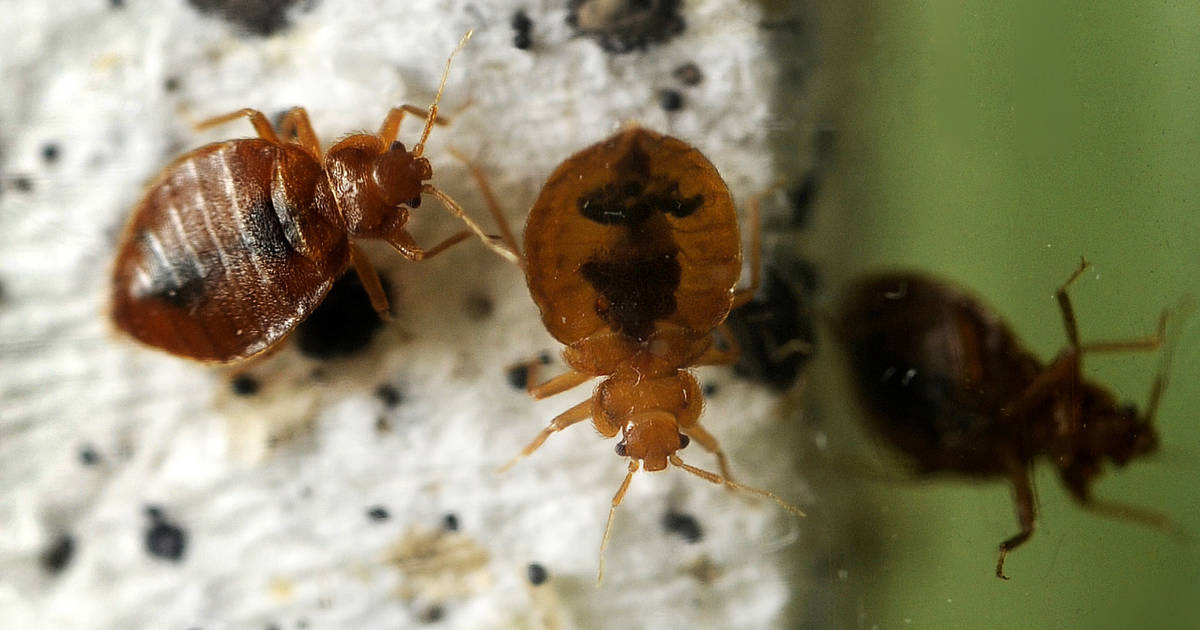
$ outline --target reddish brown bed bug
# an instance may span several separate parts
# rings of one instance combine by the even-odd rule
[[[472,231],[503,255],[512,255],[489,238],[455,201],[428,182],[433,170],[424,153],[452,59],[470,37],[468,32],[448,59],[436,96],[428,111],[409,105],[392,108],[377,134],[350,134],[323,153],[304,109],[294,108],[283,117],[278,135],[262,112],[248,108],[201,122],[202,129],[246,116],[260,137],[209,144],[179,157],[158,175],[134,210],[122,237],[112,275],[111,316],[117,327],[143,343],[186,358],[215,362],[241,361],[273,348],[316,308],[337,278],[353,265],[377,312],[386,316],[389,302],[374,269],[354,242],[360,239],[382,239],[411,261],[427,259],[470,236]],[[411,210],[418,207],[424,194],[431,195],[469,227],[426,250],[417,244],[405,228]],[[423,135],[410,151],[396,139],[402,119],[408,112],[426,117]]]
[[[688,367],[736,362],[736,347],[721,348],[714,339],[731,308],[751,300],[759,284],[759,222],[757,198],[750,203],[751,245],[751,285],[735,289],[743,264],[734,200],[716,169],[699,150],[675,138],[633,126],[564,160],[547,180],[529,214],[525,228],[523,265],[531,294],[551,335],[566,346],[563,357],[572,370],[535,386],[530,374],[530,392],[537,400],[558,394],[597,377],[603,378],[590,398],[559,414],[507,467],[538,449],[551,434],[590,418],[598,432],[606,438],[622,435],[615,452],[629,459],[628,473],[614,496],[601,548],[601,563],[616,509],[639,468],[655,472],[673,465],[711,482],[769,497],[794,514],[803,513],[772,493],[733,482],[724,453],[715,438],[699,424],[703,401],[701,389]],[[721,475],[686,465],[677,453],[694,440],[717,457]],[[514,251],[521,251],[497,210],[504,237]],[[494,211],[494,200],[476,169],[476,175]]]
[[[908,271],[867,277],[850,286],[839,306],[836,333],[843,345],[854,384],[870,422],[909,459],[918,474],[948,473],[983,479],[1006,478],[1012,485],[1020,532],[1000,543],[995,575],[1006,579],[1004,564],[1007,554],[1028,540],[1035,530],[1036,508],[1030,472],[1037,457],[1051,460],[1072,497],[1083,506],[1098,513],[1129,518],[1166,530],[1175,530],[1169,519],[1146,509],[1097,500],[1090,489],[1109,461],[1119,466],[1155,451],[1159,442],[1153,420],[1165,385],[1165,367],[1155,380],[1144,414],[1131,404],[1121,405],[1106,388],[1084,379],[1080,368],[1084,355],[1106,352],[1149,351],[1162,345],[1167,318],[1165,310],[1154,337],[1121,341],[1082,343],[1067,290],[1089,265],[1085,261],[1055,293],[1067,334],[1067,347],[1047,365],[1025,350],[1003,319],[968,293],[949,284]]]

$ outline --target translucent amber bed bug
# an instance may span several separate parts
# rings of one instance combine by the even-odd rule
[[[1003,579],[1006,555],[1032,537],[1036,518],[1035,496],[1029,474],[1036,459],[1044,457],[1053,463],[1072,497],[1084,507],[1100,513],[1133,519],[1172,532],[1175,527],[1163,516],[1145,509],[1102,501],[1092,496],[1091,487],[1108,462],[1121,466],[1155,451],[1159,443],[1154,418],[1164,386],[1164,369],[1155,380],[1144,414],[1131,404],[1121,405],[1106,388],[1084,379],[1080,368],[1085,354],[1152,350],[1162,345],[1168,314],[1164,312],[1154,337],[1121,341],[1081,343],[1067,288],[1088,268],[1085,261],[1055,293],[1067,334],[1067,347],[1048,365],[1027,352],[1005,322],[971,295],[949,284],[914,273],[891,273],[864,278],[850,287],[839,307],[836,331],[845,348],[853,382],[871,423],[923,474],[949,473],[984,479],[1005,477],[1012,485],[1020,532],[1001,543],[995,573]]]
[[[600,435],[620,438],[615,452],[629,459],[628,473],[613,499],[601,549],[600,573],[614,514],[637,470],[658,471],[673,465],[711,482],[769,497],[794,514],[803,514],[772,493],[732,482],[725,456],[716,439],[701,426],[702,392],[689,367],[734,363],[737,348],[721,348],[713,339],[731,309],[750,300],[759,285],[759,222],[756,199],[751,205],[751,283],[747,288],[735,289],[742,267],[740,235],[733,199],[716,169],[698,149],[676,139],[634,125],[564,161],[547,180],[529,214],[525,228],[523,266],[530,291],[549,333],[566,346],[563,356],[571,371],[530,387],[531,396],[541,400],[596,378],[603,378],[590,398],[559,414],[507,467],[538,449],[551,434],[590,418]],[[685,464],[677,453],[694,440],[717,457],[721,475]],[[520,251],[512,235],[496,211],[511,249]]]
[[[183,357],[210,362],[234,362],[267,351],[284,339],[319,304],[335,280],[353,265],[377,312],[386,316],[389,303],[376,273],[355,242],[360,239],[383,239],[409,260],[424,260],[474,234],[503,255],[512,255],[489,238],[455,201],[428,182],[433,170],[423,151],[437,117],[438,105],[453,58],[470,36],[468,32],[448,60],[434,101],[428,111],[409,105],[392,108],[377,134],[358,133],[344,138],[323,153],[304,108],[291,109],[283,118],[278,135],[261,111],[245,109],[200,123],[205,128],[244,117],[249,119],[260,137],[213,143],[185,154],[166,167],[149,186],[126,226],[114,264],[111,287],[111,316],[117,327],[141,342]],[[424,194],[431,195],[470,227],[427,249],[418,245],[404,228],[411,210],[418,207]],[[410,150],[395,139],[406,112],[426,117],[422,138]]]

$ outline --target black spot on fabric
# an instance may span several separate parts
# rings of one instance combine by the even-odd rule
[[[544,566],[538,563],[530,563],[527,567],[527,576],[529,581],[532,585],[537,586],[544,584],[548,579],[548,573]]]
[[[689,514],[672,510],[665,513],[662,519],[662,526],[669,532],[679,535],[686,541],[690,543],[695,543],[701,540],[703,536],[703,532],[701,527],[695,517]]]
[[[386,408],[393,408],[400,404],[404,399],[402,392],[394,385],[385,383],[377,387],[375,391],[375,395],[382,403]]]
[[[686,27],[686,23],[680,12],[681,0],[569,0],[567,23],[581,35],[591,37],[607,52],[618,54],[644,49],[666,41],[682,33]]]
[[[86,444],[81,446],[78,452],[78,455],[80,463],[85,466],[93,466],[99,463],[101,459],[99,454],[91,444]]]
[[[703,74],[699,67],[693,62],[688,62],[677,67],[671,74],[684,85],[691,87],[698,85],[703,81]]]
[[[259,381],[253,377],[246,374],[242,374],[233,378],[230,382],[230,386],[233,393],[240,396],[248,396],[256,394],[260,391],[261,386]]]
[[[514,33],[513,45],[517,48],[523,50],[527,50],[532,47],[532,29],[533,23],[524,10],[518,10],[512,16],[511,23]]]
[[[704,204],[704,197],[700,195],[685,197],[679,192],[679,182],[651,174],[649,156],[639,146],[635,146],[615,165],[613,180],[580,196],[577,203],[581,214],[590,220],[605,225],[623,225],[635,230],[657,211],[679,218],[690,216]]]
[[[310,9],[316,4],[316,0],[188,0],[188,4],[198,11],[224,20],[230,23],[243,33],[254,36],[269,36],[277,33],[290,26],[289,13],[294,7],[304,10]]]
[[[389,519],[390,515],[387,509],[381,506],[374,506],[367,511],[368,518],[374,521],[385,521]]]
[[[187,546],[187,534],[182,528],[167,519],[160,508],[150,507],[146,511],[151,521],[150,527],[145,530],[144,537],[145,549],[150,555],[167,560],[178,562],[182,560],[185,555]]]
[[[74,555],[75,547],[74,538],[68,534],[59,534],[42,552],[39,559],[44,570],[51,574],[61,573],[69,564]]]
[[[52,164],[58,161],[61,154],[61,150],[58,144],[52,142],[45,144],[42,148],[42,159],[48,164]]]
[[[681,270],[675,252],[639,259],[608,261],[591,260],[580,266],[579,273],[600,295],[595,306],[596,312],[614,331],[641,341],[646,341],[654,329],[654,321],[670,316],[676,309],[675,293],[681,278]]]
[[[458,517],[453,513],[447,513],[442,520],[442,528],[448,531],[458,531],[460,526]]]
[[[666,89],[659,92],[659,101],[660,105],[665,111],[672,112],[681,110],[684,105],[684,97],[678,90],[670,89]]]
[[[382,322],[374,308],[356,272],[352,270],[342,276],[333,286],[322,303],[296,329],[295,338],[299,351],[306,356],[321,360],[353,355],[365,349],[382,326]],[[381,277],[385,293],[388,293],[388,283]]]

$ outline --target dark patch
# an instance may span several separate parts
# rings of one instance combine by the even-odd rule
[[[675,312],[677,306],[674,294],[681,280],[681,268],[675,252],[645,258],[610,262],[593,260],[582,264],[578,272],[600,296],[595,305],[595,312],[616,332],[644,342],[654,330],[655,321],[669,316]]]
[[[375,395],[382,403],[386,408],[393,408],[400,404],[404,399],[403,395],[395,385],[385,383],[378,386],[375,391]]]
[[[435,623],[441,620],[445,617],[445,611],[444,607],[438,604],[434,604],[422,609],[417,616],[418,621],[425,623]]]
[[[518,390],[523,390],[527,389],[529,381],[529,364],[522,363],[511,367],[506,372],[506,378],[511,387]]]
[[[627,457],[627,445],[624,439],[623,439],[614,445],[614,453],[620,457]]]
[[[727,322],[741,350],[734,372],[744,378],[765,383],[778,389],[787,389],[792,385],[811,357],[815,334],[812,318],[804,297],[811,289],[776,267],[767,267],[762,289],[755,299],[730,313]]]
[[[538,563],[530,563],[527,567],[527,576],[530,583],[535,586],[539,586],[545,583],[548,578],[548,573],[544,566]]]
[[[308,628],[309,624],[308,620],[305,618],[298,619],[296,624],[298,628],[302,630]]]
[[[126,6],[124,0],[109,0],[110,8],[117,9],[122,9]]]
[[[703,536],[703,532],[701,527],[695,517],[686,513],[670,510],[664,514],[661,522],[664,529],[671,533],[679,535],[688,543],[695,543],[701,540]]]
[[[665,111],[672,112],[678,111],[682,109],[685,103],[683,95],[679,91],[672,89],[665,89],[660,91],[659,96],[659,104]]]
[[[693,87],[700,84],[703,80],[703,74],[699,67],[693,62],[687,62],[677,67],[671,74],[684,85],[689,87]]]
[[[458,518],[455,513],[447,513],[442,520],[442,528],[448,531],[458,531],[460,526]]]
[[[168,76],[163,83],[163,88],[166,93],[176,93],[181,86],[181,80],[176,76]]]
[[[247,230],[239,231],[239,239],[242,247],[277,261],[285,261],[292,253],[292,248],[271,197],[265,195],[256,199],[245,217]],[[288,206],[283,211],[295,216],[296,210]]]
[[[145,531],[144,538],[145,549],[150,555],[168,560],[177,562],[182,560],[186,552],[187,542],[187,534],[182,528],[166,519],[160,508],[151,506],[146,509],[146,515],[152,519],[151,526]]]
[[[792,211],[790,222],[791,227],[802,229],[808,227],[811,217],[811,206],[817,195],[819,186],[819,179],[816,169],[812,169],[804,176],[802,180],[789,188],[787,192],[787,198]]]
[[[48,164],[53,164],[57,162],[61,155],[61,149],[57,143],[51,142],[43,145],[41,152],[43,161]]]
[[[241,396],[248,396],[256,394],[261,390],[260,382],[252,376],[245,374],[241,374],[231,379],[230,384],[231,391],[236,395]]]
[[[389,519],[390,515],[386,508],[379,506],[374,506],[367,511],[368,518],[374,521],[385,521]]]
[[[167,249],[160,243],[160,248],[165,259],[161,257],[151,245],[152,235],[144,231],[137,236],[143,260],[147,263],[150,286],[146,288],[137,283],[131,283],[134,292],[133,297],[140,300],[156,299],[181,309],[192,311],[196,309],[206,297],[205,279],[198,261],[194,259],[185,251],[175,251]],[[220,261],[210,261],[208,265],[218,265]]]
[[[580,212],[588,219],[603,225],[624,225],[635,231],[657,211],[679,218],[685,218],[703,206],[705,200],[702,195],[683,198],[679,190],[679,182],[665,178],[650,175],[650,158],[641,147],[635,145],[615,166],[613,180],[580,196],[577,202]]]
[[[707,399],[713,396],[719,391],[719,387],[716,384],[712,382],[707,382],[702,387],[702,393]]]
[[[375,431],[380,434],[387,433],[391,431],[393,427],[390,420],[383,416],[376,417],[375,426]]]
[[[312,314],[297,327],[295,337],[298,350],[307,357],[322,360],[353,355],[365,349],[382,326],[382,322],[370,302],[357,274],[352,270],[340,278]],[[385,293],[389,292],[388,282],[381,277]]]
[[[42,551],[39,558],[42,568],[47,572],[53,575],[61,573],[69,564],[74,555],[75,543],[73,536],[64,533],[56,536],[49,546]]]
[[[101,458],[99,454],[91,444],[85,444],[79,448],[78,457],[81,464],[85,466],[93,466],[99,463]]]
[[[469,320],[478,322],[486,319],[492,315],[494,311],[494,303],[490,296],[481,292],[472,292],[467,295],[463,308],[465,314]]]
[[[536,362],[542,365],[547,365],[551,363],[551,358],[550,354],[546,352],[541,352],[534,362],[525,362],[509,367],[506,372],[506,377],[510,385],[515,389],[520,390],[526,390],[529,386],[529,378],[532,365]]]
[[[532,35],[531,35],[533,23],[523,9],[515,12],[511,19],[511,24],[514,31],[513,45],[517,48],[523,50],[527,50],[532,47]]]
[[[31,192],[33,189],[33,182],[28,176],[16,176],[12,179],[13,187],[19,192]]]
[[[198,11],[227,21],[246,34],[257,36],[270,36],[290,26],[288,12],[294,5],[306,10],[315,5],[316,0],[188,0],[188,4]]]
[[[644,49],[671,39],[684,31],[686,24],[680,13],[681,0],[569,0],[567,23],[581,35],[592,37],[607,52],[618,54]]]

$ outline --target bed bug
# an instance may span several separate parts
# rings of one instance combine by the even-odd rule
[[[870,422],[910,460],[918,474],[947,473],[982,479],[1005,478],[1011,483],[1020,531],[1000,544],[995,574],[1006,579],[1004,564],[1007,554],[1027,541],[1035,531],[1036,509],[1030,473],[1036,458],[1051,460],[1072,497],[1084,507],[1100,513],[1131,518],[1162,529],[1174,528],[1165,517],[1141,508],[1097,500],[1090,490],[1108,462],[1121,466],[1155,451],[1159,443],[1154,418],[1165,383],[1162,371],[1155,380],[1144,414],[1131,404],[1121,405],[1108,390],[1081,375],[1081,359],[1091,353],[1153,350],[1161,345],[1167,324],[1165,310],[1155,336],[1122,341],[1082,343],[1067,290],[1089,265],[1084,262],[1055,293],[1067,335],[1067,346],[1047,365],[1025,350],[1006,322],[970,294],[949,284],[914,273],[902,272],[865,277],[850,287],[838,309],[837,335],[844,345],[852,379]]]
[[[603,378],[590,398],[559,414],[507,467],[538,449],[552,433],[589,419],[604,438],[620,437],[615,453],[629,459],[627,475],[613,499],[601,549],[601,562],[616,510],[637,470],[658,471],[672,465],[715,483],[769,497],[793,513],[803,514],[774,494],[734,482],[719,442],[699,422],[703,404],[701,388],[688,367],[734,363],[737,349],[715,344],[716,331],[732,308],[751,300],[759,284],[758,199],[751,202],[751,281],[748,288],[735,289],[743,266],[739,230],[733,199],[715,167],[697,149],[677,139],[633,125],[565,160],[546,181],[526,221],[522,264],[530,291],[549,333],[566,346],[563,357],[572,370],[539,384],[530,374],[530,393],[537,400],[558,394],[595,378]],[[677,453],[694,440],[717,457],[720,475],[685,464]],[[511,250],[521,251],[497,212]]]
[[[433,170],[423,151],[436,117],[452,58],[470,37],[468,32],[448,60],[434,102],[427,111],[407,104],[391,109],[377,134],[357,133],[344,138],[323,153],[304,108],[293,108],[282,118],[278,134],[262,112],[246,108],[199,124],[203,128],[247,117],[260,137],[209,144],[179,157],[159,174],[136,206],[124,232],[112,272],[111,317],[118,327],[140,342],[186,358],[212,362],[238,362],[273,348],[316,308],[337,278],[352,265],[379,314],[386,315],[389,303],[378,276],[355,241],[381,238],[409,260],[426,260],[475,233],[489,246],[498,248],[454,200],[428,182]],[[423,194],[433,195],[449,212],[465,222],[468,228],[427,249],[418,245],[405,228],[410,212],[420,206]],[[425,116],[424,132],[411,150],[396,140],[401,122],[408,113]]]

